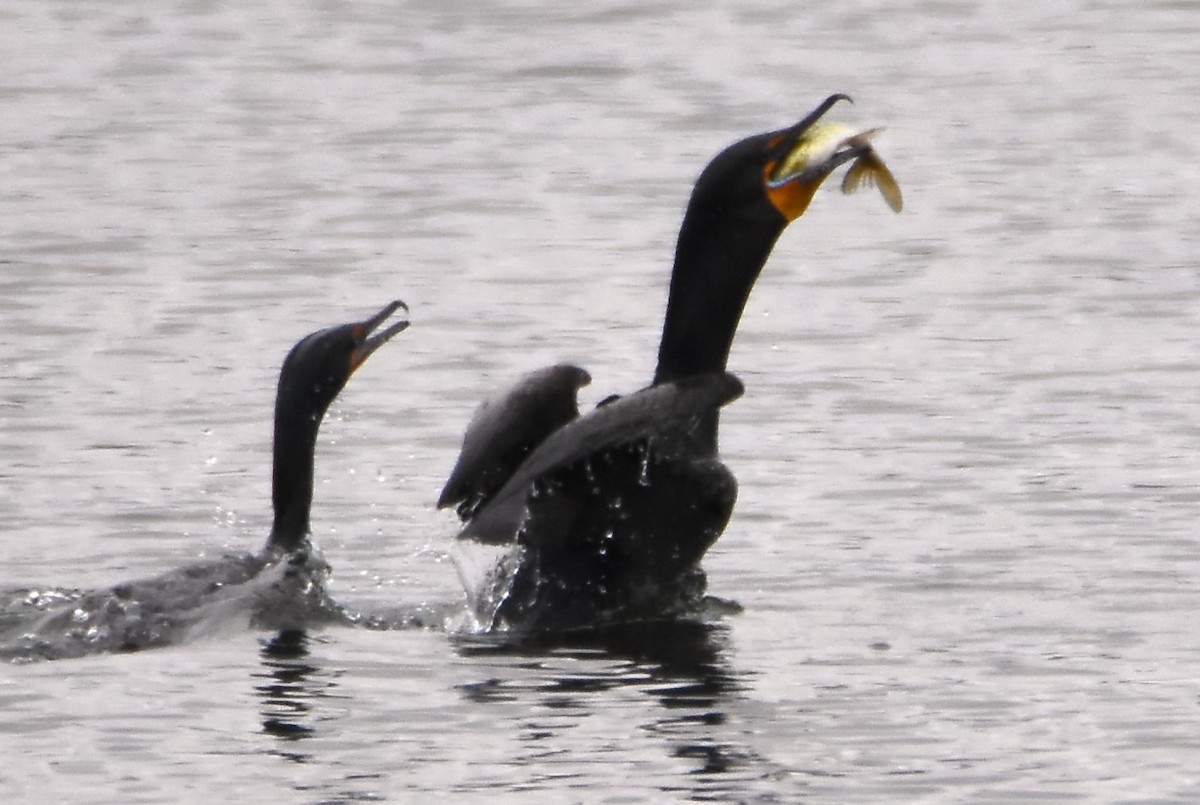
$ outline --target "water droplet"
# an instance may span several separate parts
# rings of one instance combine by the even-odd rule
[[[637,483],[643,487],[648,487],[651,485],[649,476],[650,458],[649,451],[647,450],[642,452],[640,457],[639,472]]]

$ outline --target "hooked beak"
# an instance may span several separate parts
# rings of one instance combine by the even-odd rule
[[[855,150],[853,146],[837,151],[823,159],[815,158],[820,147],[825,144],[826,138],[816,136],[830,130],[831,126],[817,126],[822,117],[839,101],[854,102],[848,95],[839,93],[830,96],[808,115],[794,125],[782,131],[773,147],[767,179],[769,187],[778,187],[791,182],[820,182],[839,166],[861,154],[863,149]]]
[[[357,369],[370,355],[394,336],[407,328],[410,322],[404,317],[379,332],[374,333],[398,310],[408,314],[408,308],[404,302],[397,300],[390,303],[372,317],[354,326],[354,334],[357,344],[351,356],[351,370]]]

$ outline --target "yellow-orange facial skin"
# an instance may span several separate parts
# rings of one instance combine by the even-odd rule
[[[363,325],[355,325],[352,331],[354,342],[354,346],[351,352],[349,364],[351,374],[359,368],[370,354],[370,350],[366,350],[366,340],[369,334],[369,329]]]
[[[825,176],[814,182],[807,182],[798,180],[787,182],[781,185],[773,186],[767,179],[772,170],[773,163],[767,165],[764,177],[764,183],[769,201],[784,217],[789,222],[794,221],[805,212]]]

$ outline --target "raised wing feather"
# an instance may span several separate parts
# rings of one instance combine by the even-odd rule
[[[522,378],[508,391],[483,403],[476,412],[464,436],[461,452],[437,503],[439,508],[455,505],[463,520],[470,520],[508,480],[529,454],[551,434],[578,417],[577,390],[591,381],[588,373],[577,366],[562,364],[535,371]]]

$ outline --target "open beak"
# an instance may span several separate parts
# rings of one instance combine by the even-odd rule
[[[410,323],[406,316],[392,323],[378,332],[374,332],[382,327],[395,312],[399,310],[404,314],[408,314],[408,309],[404,302],[397,300],[390,303],[369,319],[354,325],[354,333],[357,344],[351,357],[351,370],[357,369],[370,355],[394,336],[407,328]]]

